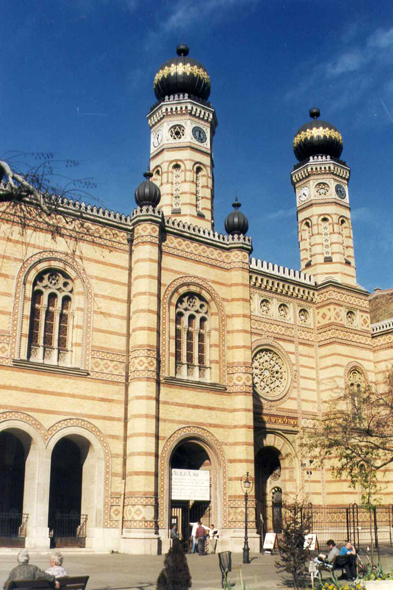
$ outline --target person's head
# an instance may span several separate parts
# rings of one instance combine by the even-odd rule
[[[329,549],[332,549],[335,545],[335,544],[334,540],[330,539],[327,542],[327,547],[328,545]]]
[[[200,520],[198,520],[198,525],[201,525],[202,523],[202,521]]]
[[[211,528],[213,529],[214,528],[214,524],[211,524],[210,527]]]
[[[346,548],[348,549],[352,549],[353,547],[353,546],[350,540],[347,540],[346,544]]]
[[[63,558],[62,554],[58,551],[50,554],[49,559],[50,557],[50,562],[52,567],[55,566],[61,566],[63,562]]]
[[[17,556],[17,560],[19,564],[28,563],[29,563],[29,554],[27,550],[25,549],[21,549],[23,550],[20,550]]]

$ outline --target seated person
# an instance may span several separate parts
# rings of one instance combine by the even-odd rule
[[[340,550],[340,554],[336,561],[337,565],[344,567],[348,580],[355,580],[357,576],[356,568],[356,564],[357,560],[356,549],[349,539],[345,544]]]
[[[68,576],[68,572],[64,568],[62,565],[63,563],[63,558],[62,554],[58,551],[51,553],[49,557],[50,561],[50,566],[45,572],[55,577],[56,578]]]
[[[29,563],[29,555],[28,550],[22,549],[17,556],[18,565],[10,571],[9,575],[3,586],[4,590],[6,590],[9,582],[13,580],[24,580],[45,579],[53,583],[54,588],[60,588],[60,584],[56,581],[54,576],[46,573],[36,566]]]
[[[323,564],[327,565],[327,566],[332,568],[333,566],[333,562],[335,557],[339,556],[340,552],[335,543],[334,540],[330,539],[327,541],[327,545],[329,550],[327,556],[321,554],[316,558],[315,559],[316,563]]]

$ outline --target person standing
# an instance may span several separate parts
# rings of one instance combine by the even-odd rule
[[[219,532],[217,528],[215,528],[214,523],[210,525],[209,533],[209,537],[210,541],[209,542],[209,551],[211,554],[215,554],[216,552],[217,543],[219,538]]]
[[[191,522],[189,523],[192,528],[191,534],[192,538],[192,548],[191,553],[195,553],[196,551],[196,532],[199,522],[200,521],[196,522]]]
[[[204,527],[202,525],[201,521],[198,521],[198,526],[196,530],[196,534],[195,534],[197,542],[198,548],[198,553],[200,556],[204,555],[205,549],[205,539],[206,531]]]

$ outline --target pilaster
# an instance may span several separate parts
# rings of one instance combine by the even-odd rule
[[[133,218],[134,237],[132,251],[131,318],[129,365],[129,386],[127,437],[127,460],[123,526],[121,550],[128,553],[139,553],[158,554],[157,510],[157,491],[158,407],[159,384],[158,380],[159,350],[160,303],[162,219],[161,213],[150,208],[143,208]]]

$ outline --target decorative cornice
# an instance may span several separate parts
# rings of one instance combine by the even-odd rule
[[[332,160],[330,156],[311,156],[308,162],[292,171],[291,174],[292,185],[310,176],[318,174],[332,174],[349,181],[350,175],[350,168],[342,163]]]
[[[212,123],[213,133],[218,124],[215,109],[208,105],[192,99],[188,94],[177,94],[167,97],[150,111],[147,116],[148,123],[151,128],[165,117],[183,115],[191,116]]]
[[[393,318],[392,318],[385,320],[375,323],[371,325],[371,331],[372,337],[375,337],[381,334],[385,334],[389,332],[393,331]]]
[[[259,272],[261,274],[266,274],[279,277],[283,279],[289,280],[292,282],[296,282],[303,285],[306,284],[311,287],[315,286],[315,280],[313,276],[305,274],[300,271],[281,266],[252,257],[250,264],[250,270]]]

